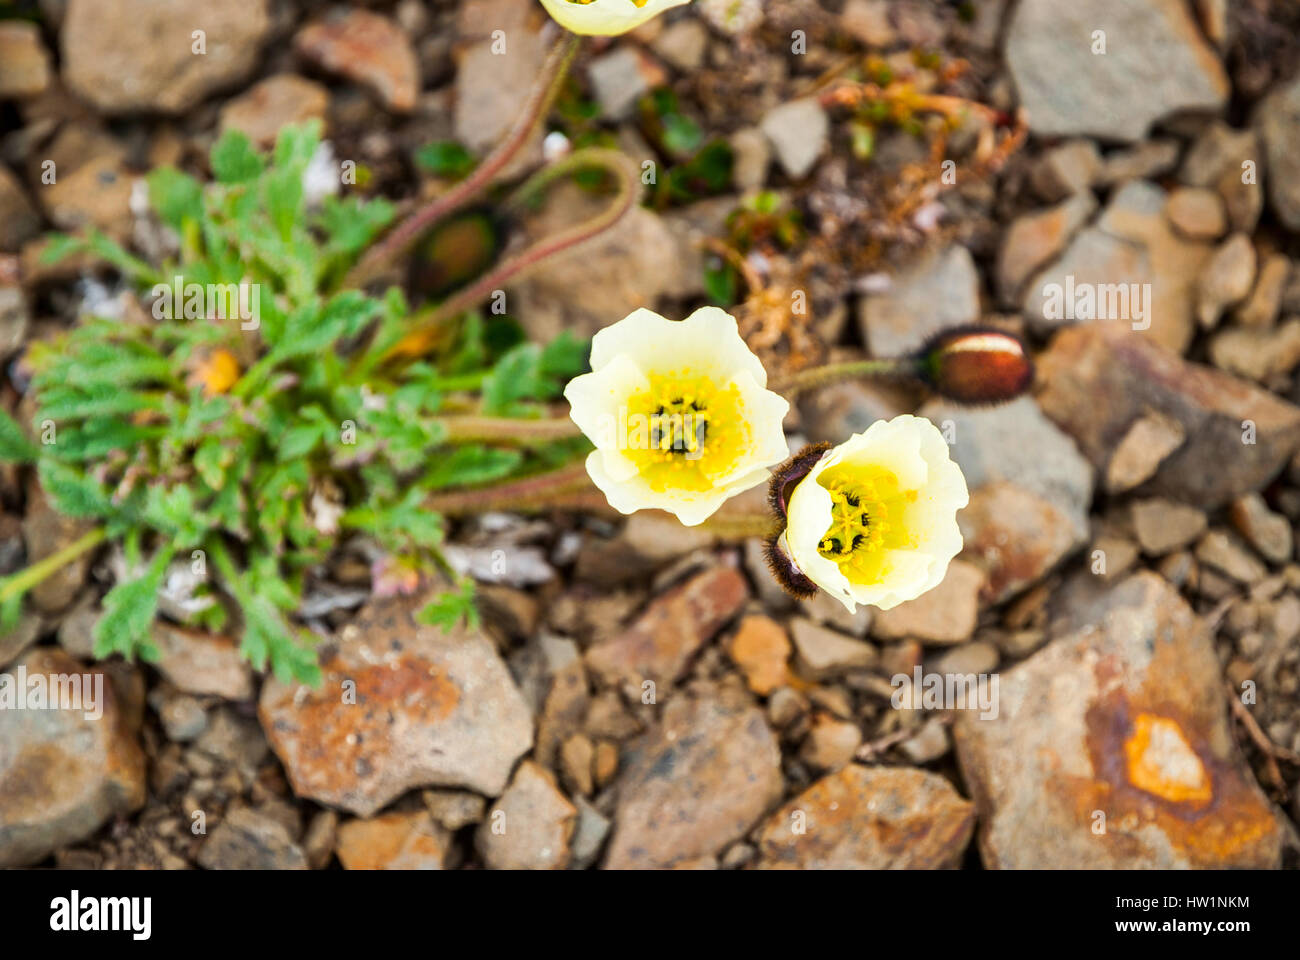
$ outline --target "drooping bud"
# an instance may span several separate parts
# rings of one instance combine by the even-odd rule
[[[1015,335],[990,327],[967,326],[942,331],[930,339],[915,356],[918,377],[936,393],[954,402],[972,405],[1000,403],[1010,401],[1025,392],[1033,381],[1034,367],[1025,344]]]
[[[831,449],[832,444],[824,442],[807,445],[777,467],[773,469],[768,488],[768,504],[780,521],[786,521],[789,498],[794,488],[813,468],[825,453]]]
[[[472,210],[436,226],[420,242],[410,263],[410,279],[412,288],[427,297],[438,299],[465,285],[485,272],[496,260],[504,246],[505,236],[504,225],[490,211]]]

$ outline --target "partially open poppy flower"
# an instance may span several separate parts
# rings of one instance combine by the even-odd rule
[[[879,422],[823,454],[788,495],[785,541],[791,559],[802,575],[840,600],[851,613],[858,604],[870,604],[886,610],[924,593],[941,583],[949,562],[963,547],[955,513],[969,502],[966,483],[938,429],[927,419],[906,415]]]
[[[766,371],[739,335],[736,320],[718,307],[704,307],[676,323],[643,308],[596,334],[592,341],[591,372],[573,379],[565,389],[573,420],[596,447],[586,461],[588,474],[613,507],[626,515],[645,507],[673,512],[685,526],[700,524],[731,496],[767,481],[770,466],[783,460],[789,452],[781,423],[790,406],[785,399],[766,389]]]
[[[561,26],[576,34],[592,36],[615,36],[628,32],[669,9],[690,2],[690,0],[540,0],[548,12]]]

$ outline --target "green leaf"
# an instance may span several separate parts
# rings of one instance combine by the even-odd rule
[[[422,485],[425,489],[434,490],[450,486],[465,486],[487,483],[507,475],[517,468],[523,459],[518,451],[497,449],[479,446],[457,447],[453,452],[437,461],[425,475]]]
[[[159,549],[142,576],[118,583],[103,599],[104,614],[93,629],[95,657],[104,658],[116,652],[129,659],[138,653],[145,659],[152,660],[157,658],[158,652],[148,638],[157,607],[159,589],[172,555],[171,549]]]
[[[38,466],[38,475],[42,489],[58,511],[70,517],[103,517],[112,514],[114,510],[110,497],[100,484],[83,472],[43,457]]]
[[[467,578],[461,582],[459,590],[446,592],[436,597],[416,614],[419,622],[439,627],[445,632],[449,632],[463,622],[471,629],[477,629],[481,622],[479,612],[475,603],[475,586],[473,580]]]
[[[0,410],[0,462],[25,463],[35,460],[39,453],[38,448],[29,440],[19,424],[6,413]]]
[[[147,178],[150,202],[160,219],[178,232],[184,230],[187,221],[199,221],[203,215],[202,186],[193,178],[172,167],[162,167],[151,172]]]
[[[263,172],[263,163],[246,134],[233,129],[228,129],[213,146],[210,153],[210,161],[213,172],[219,182],[227,184],[238,184],[256,179]]]
[[[416,164],[437,176],[458,180],[468,175],[476,165],[476,160],[466,148],[454,141],[438,141],[426,145],[418,150],[415,156]]]

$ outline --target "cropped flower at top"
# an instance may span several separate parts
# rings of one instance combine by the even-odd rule
[[[941,583],[950,560],[963,548],[955,513],[969,502],[966,483],[938,429],[926,419],[904,414],[889,421],[880,421],[824,454],[789,495],[785,540],[792,561],[805,576],[840,600],[851,613],[861,603],[888,609],[922,594]]]
[[[766,388],[766,372],[739,335],[735,319],[717,307],[703,307],[678,323],[643,308],[596,334],[592,341],[591,372],[573,379],[565,389],[573,420],[596,447],[586,462],[588,474],[614,508],[625,514],[647,507],[672,512],[686,526],[702,523],[731,496],[768,481],[770,466],[784,459],[788,451],[781,424],[790,404]]]
[[[690,2],[690,0],[540,0],[548,12],[561,26],[576,34],[592,36],[615,36],[628,32],[667,10]]]

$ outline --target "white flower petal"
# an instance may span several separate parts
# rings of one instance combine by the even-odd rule
[[[648,381],[631,355],[620,355],[611,358],[609,362],[591,373],[578,376],[565,386],[564,395],[571,407],[570,416],[586,436],[599,448],[616,447],[619,442],[621,425],[620,412],[625,409],[629,396],[647,389]]]
[[[573,3],[566,0],[540,0],[551,16],[565,28],[580,35],[613,36],[622,34],[644,23],[668,9],[688,3],[690,0],[649,0],[640,8],[630,0],[596,0],[585,4]]]
[[[941,583],[950,561],[964,546],[955,514],[968,503],[968,493],[962,472],[950,458],[947,443],[934,425],[923,418],[906,415],[879,422],[825,454],[806,478],[797,485],[789,501],[786,533],[792,557],[805,575],[854,610],[853,601],[887,609],[925,593]],[[904,510],[902,522],[914,542],[914,547],[889,549],[885,556],[887,575],[880,583],[850,583],[838,565],[822,556],[816,548],[831,523],[831,496],[816,480],[829,467],[854,465],[888,470],[896,476],[902,490],[915,492],[915,501]]]

